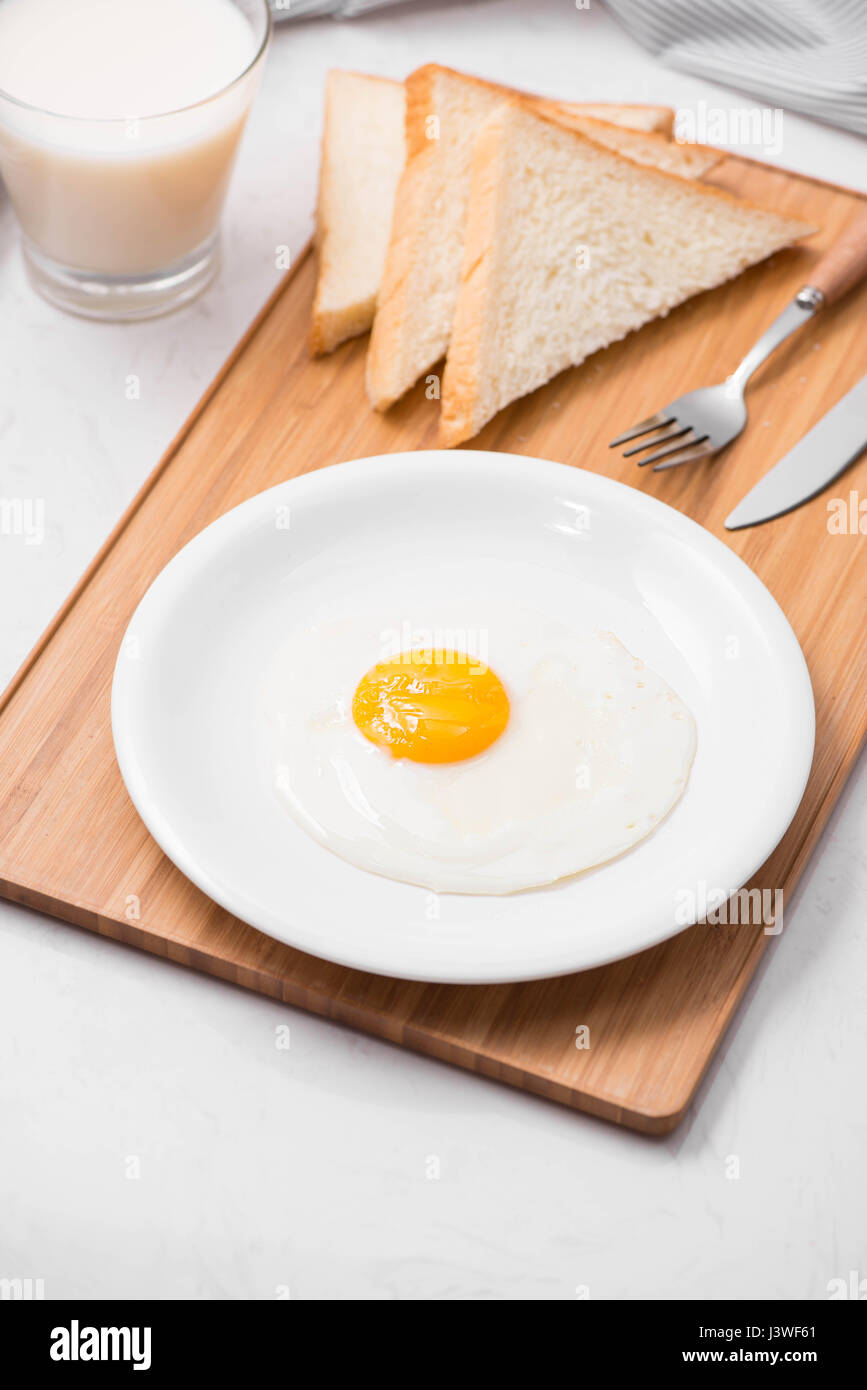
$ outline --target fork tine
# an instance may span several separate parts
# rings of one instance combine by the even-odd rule
[[[715,452],[714,447],[709,439],[705,439],[700,446],[679,457],[675,457],[666,462],[659,463],[655,466],[654,471],[659,471],[692,461],[709,457]]]
[[[609,448],[615,447],[651,430],[673,423],[673,417],[661,411],[641,422],[623,433],[610,442]]]
[[[623,457],[628,458],[639,452],[692,433],[692,428],[688,425],[684,425],[674,419],[672,428],[660,433],[655,433],[652,438],[638,444],[629,449],[624,451]],[[695,442],[692,440],[684,440],[685,443]]]
[[[667,447],[657,451],[637,460],[638,466],[642,467],[674,454],[689,446],[701,444],[706,436],[697,436],[690,426],[686,431]]]

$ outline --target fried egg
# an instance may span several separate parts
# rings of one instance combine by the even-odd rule
[[[382,633],[395,630],[370,618],[323,623],[295,633],[277,661],[266,688],[266,703],[274,735],[273,780],[276,793],[294,820],[321,844],[362,869],[439,892],[506,894],[556,882],[610,860],[648,836],[683,795],[696,749],[694,718],[675,692],[608,632],[575,633],[536,614],[512,610],[493,619],[473,648],[453,637],[384,651]]]

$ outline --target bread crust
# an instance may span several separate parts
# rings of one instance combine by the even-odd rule
[[[331,349],[326,345],[329,340],[322,304],[325,277],[327,266],[324,259],[323,248],[327,230],[324,206],[324,188],[327,178],[326,166],[332,120],[332,89],[334,69],[326,74],[325,105],[322,134],[320,144],[320,161],[314,231],[314,247],[318,261],[317,281],[311,317],[309,340],[309,351],[314,357]]]
[[[406,164],[396,192],[391,233],[369,344],[366,367],[367,390],[371,405],[378,410],[385,410],[403,394],[410,384],[404,383],[402,340],[404,322],[411,289],[414,258],[414,239],[424,211],[427,169],[425,163],[436,155],[427,141],[427,148],[419,150]]]
[[[490,294],[490,281],[493,270],[493,250],[496,245],[503,127],[503,115],[490,118],[477,138],[473,154],[472,189],[467,223],[460,283],[450,348],[447,356],[442,385],[439,442],[443,447],[452,447],[477,434],[479,426],[475,424],[480,397],[480,375],[486,317],[483,311]]]
[[[605,102],[571,102],[565,99],[551,98],[465,73],[442,64],[428,63],[414,70],[406,80],[408,98],[407,107],[407,140],[411,139],[410,122],[409,89],[411,84],[418,84],[418,92],[430,103],[433,90],[433,83],[437,74],[450,76],[497,94],[507,99],[518,97],[543,106],[558,107],[584,117],[584,107],[590,106],[597,110]],[[653,110],[660,113],[661,126],[652,130],[635,127],[625,127],[616,122],[607,122],[598,115],[586,115],[587,119],[622,130],[630,130],[643,135],[659,135],[662,140],[668,142],[674,121],[674,109],[669,107],[646,106],[640,103],[609,103],[615,109]],[[423,115],[430,114],[431,104],[423,108]]]

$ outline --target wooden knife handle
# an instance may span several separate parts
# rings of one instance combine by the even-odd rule
[[[867,205],[852,220],[835,243],[825,254],[811,273],[809,284],[823,293],[827,305],[842,297],[867,274]]]

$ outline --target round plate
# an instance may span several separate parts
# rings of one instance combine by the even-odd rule
[[[432,451],[382,456],[334,466],[279,485],[233,509],[194,538],[159,574],[133,616],[118,657],[112,693],[112,730],[121,773],[138,812],[165,854],[205,893],[244,921],[293,947],[356,968],[414,979],[470,984],[535,978],[593,967],[654,945],[695,920],[712,893],[733,893],[762,864],[783,835],[802,797],[812,759],[815,707],[801,647],[778,606],[753,572],[720,541],[673,509],[613,480],[558,464],[501,453]],[[685,796],[652,835],[618,859],[548,888],[503,896],[435,895],[355,868],[310,839],[282,807],[272,787],[272,746],[262,693],[276,654],[294,627],[388,608],[398,631],[413,623],[415,596],[442,595],[443,611],[453,612],[464,595],[517,602],[583,631],[609,630],[678,692],[696,717],[698,749]]]

